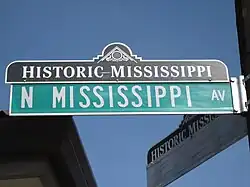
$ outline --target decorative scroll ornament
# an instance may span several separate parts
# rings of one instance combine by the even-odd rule
[[[116,50],[112,52],[106,59],[108,61],[120,62],[121,61],[128,61],[129,59],[130,58],[126,57],[126,55],[122,52],[118,50]]]
[[[125,62],[132,61],[137,62],[132,58],[128,55],[128,54],[118,47],[117,46],[113,49],[101,59],[98,62],[98,63],[102,61],[113,62]]]

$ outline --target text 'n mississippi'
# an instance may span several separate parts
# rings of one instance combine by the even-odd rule
[[[51,101],[50,105],[53,108],[70,108],[79,107],[84,109],[91,108],[111,108],[116,107],[125,108],[130,105],[135,108],[144,107],[161,107],[161,104],[163,104],[163,99],[165,100],[164,105],[169,103],[172,107],[176,107],[176,100],[180,99],[184,105],[184,102],[187,107],[192,107],[192,103],[190,91],[190,86],[188,85],[176,86],[178,85],[170,85],[166,86],[154,84],[148,85],[143,84],[141,85],[120,85],[116,84],[110,85],[91,85],[81,86],[80,84],[76,84],[73,86],[39,86],[22,86],[20,92],[21,90],[21,108],[30,108],[35,107],[33,103],[40,96],[36,94],[36,99],[34,93],[43,93],[43,95],[46,95],[46,102]],[[67,107],[67,103],[69,104]]]

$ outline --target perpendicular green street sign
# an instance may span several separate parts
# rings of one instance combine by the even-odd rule
[[[231,92],[231,85],[228,83],[164,83],[161,84],[157,83],[144,84],[146,83],[124,83],[122,84],[20,84],[12,86],[11,97],[11,107],[10,109],[12,114],[47,115],[96,115],[119,114],[172,114],[210,112],[217,113],[233,113],[233,102]]]
[[[227,67],[221,60],[144,60],[131,52],[133,51],[126,45],[118,42],[109,44],[103,49],[101,54],[96,56],[91,60],[30,60],[14,61],[7,66],[5,76],[5,83],[11,85],[9,110],[11,115],[15,116],[28,115],[95,115],[158,114],[222,114],[241,113],[244,109],[241,94],[244,90],[244,86],[238,83],[242,79],[230,78]]]

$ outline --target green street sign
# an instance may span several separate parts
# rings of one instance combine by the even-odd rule
[[[228,68],[222,61],[213,59],[199,60],[146,60],[134,54],[130,48],[125,44],[118,42],[114,42],[105,46],[100,54],[88,60],[16,60],[8,65],[5,72],[5,83],[11,86],[9,113],[12,115],[18,116],[27,115],[100,115],[153,114],[224,114],[241,113],[247,110],[245,103],[247,100],[245,88],[242,78],[229,77]]]
[[[231,83],[221,82],[212,82],[202,83],[196,82],[184,83],[172,83],[117,83],[109,84],[105,83],[101,84],[83,84],[79,83],[71,84],[17,84],[11,85],[11,90],[10,111],[11,115],[96,115],[115,115],[138,114],[188,114],[211,113],[216,113],[221,114],[234,112]]]

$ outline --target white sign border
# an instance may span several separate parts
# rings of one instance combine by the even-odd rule
[[[89,113],[85,112],[79,113],[32,113],[12,113],[12,101],[13,89],[13,85],[10,85],[10,90],[9,111],[9,115],[12,116],[107,116],[118,115],[122,116],[129,115],[173,115],[194,114],[235,114],[242,113],[241,108],[239,102],[240,102],[239,93],[239,87],[237,79],[238,78],[232,77],[230,83],[232,94],[232,104],[233,108],[232,112],[226,111],[211,111],[201,112],[197,111],[191,112],[99,112],[95,112]]]

